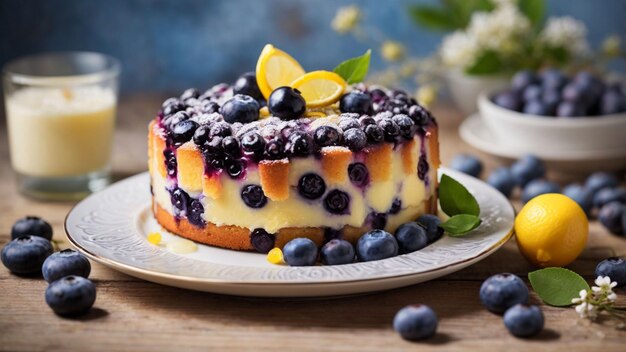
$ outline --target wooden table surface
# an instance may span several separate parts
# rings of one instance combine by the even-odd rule
[[[499,351],[529,350],[536,351],[588,351],[603,350],[626,351],[626,332],[614,329],[608,324],[590,323],[579,318],[573,309],[554,308],[542,305],[546,320],[545,329],[538,337],[529,340],[517,339],[508,334],[499,316],[487,312],[478,301],[478,290],[483,280],[494,273],[511,272],[524,278],[533,269],[518,252],[515,241],[511,240],[501,249],[481,262],[461,271],[433,281],[409,287],[374,294],[343,298],[304,300],[288,299],[256,299],[224,296],[163,286],[139,280],[94,263],[91,276],[97,287],[97,300],[91,313],[79,319],[66,319],[54,315],[44,302],[45,281],[40,278],[23,278],[11,274],[2,266],[0,270],[0,350],[15,351],[97,350],[104,351],[130,350],[137,351],[230,350],[315,351],[466,350]],[[120,103],[113,166],[117,180],[146,170],[146,126],[162,100],[163,96],[145,95],[124,96]],[[10,227],[16,219],[30,213],[45,217],[54,227],[54,238],[64,247],[69,246],[63,231],[63,221],[72,203],[44,203],[25,198],[17,193],[9,161],[5,122],[0,121],[0,246],[10,240]],[[423,303],[431,306],[440,317],[437,336],[421,344],[404,341],[390,327],[395,313],[404,306],[413,303]],[[597,221],[592,221],[587,249],[570,268],[591,281],[597,262],[613,254],[626,255],[626,239],[608,233]],[[458,138],[457,129],[462,116],[449,108],[435,108],[441,128],[440,138],[443,163],[448,163],[456,153],[464,151],[474,152]],[[481,154],[489,171],[497,162]],[[620,303],[625,303],[626,290],[620,289]],[[533,294],[533,302],[539,302]]]

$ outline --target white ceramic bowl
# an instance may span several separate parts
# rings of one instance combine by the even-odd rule
[[[501,144],[530,153],[539,154],[547,147],[556,152],[563,151],[572,152],[576,151],[585,152],[609,152],[626,150],[626,113],[589,117],[565,118],[555,118],[526,114],[499,107],[491,101],[486,93],[481,93],[478,102],[480,115],[484,122]]]

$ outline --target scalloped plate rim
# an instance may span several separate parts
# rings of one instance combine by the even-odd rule
[[[475,254],[460,260],[426,270],[410,272],[395,275],[389,274],[384,276],[335,280],[312,280],[314,279],[284,281],[220,279],[190,276],[146,269],[121,262],[101,253],[95,253],[81,245],[81,240],[77,239],[75,226],[71,224],[77,213],[81,212],[89,200],[100,197],[107,192],[118,189],[122,183],[141,182],[142,177],[147,181],[147,173],[141,173],[119,181],[103,191],[93,194],[79,203],[68,213],[65,223],[66,234],[71,244],[80,251],[95,261],[122,272],[142,279],[166,285],[210,292],[247,296],[286,296],[295,297],[328,296],[372,292],[414,284],[436,278],[464,268],[481,260],[494,252],[510,239],[513,233],[513,221],[515,213],[514,209],[508,200],[497,191],[481,181],[455,171],[440,167],[439,174],[445,172],[463,183],[469,182],[480,188],[481,191],[487,190],[492,195],[500,198],[498,202],[508,204],[508,208],[503,210],[508,222],[507,229],[497,231],[500,237],[491,245],[483,248]],[[306,270],[312,268],[292,268],[286,267],[290,270]],[[260,291],[254,292],[247,291],[252,287],[257,287]],[[368,263],[349,264],[355,266],[361,266]],[[384,260],[389,261],[397,257]]]

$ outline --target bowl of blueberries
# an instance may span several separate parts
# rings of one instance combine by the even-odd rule
[[[556,69],[547,69],[538,72],[521,71],[514,75],[507,90],[481,94],[478,104],[481,117],[488,128],[503,145],[530,153],[540,153],[542,149],[549,148],[554,151],[609,154],[626,150],[626,91],[623,81],[614,81],[604,80],[588,71],[582,71],[569,76]]]

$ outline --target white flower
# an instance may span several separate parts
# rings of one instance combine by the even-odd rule
[[[531,25],[529,21],[518,9],[514,1],[499,1],[496,8],[490,12],[477,12],[473,13],[468,26],[465,31],[457,31],[444,38],[440,50],[440,54],[444,64],[451,67],[464,68],[472,65],[481,53],[487,50],[493,50],[501,55],[510,57],[519,53],[523,48],[524,37],[531,35]]]
[[[607,299],[612,302],[615,302],[617,298],[617,294],[616,294],[613,292],[608,295],[607,294]]]
[[[468,27],[467,32],[476,39],[476,42],[482,47],[494,50],[504,54],[508,54],[521,48],[518,43],[520,38],[525,35],[530,34],[531,25],[528,19],[518,9],[516,5],[509,2],[501,2],[498,7],[491,12],[477,12],[473,14]]]
[[[587,31],[586,26],[580,21],[568,16],[563,17],[557,17],[549,18],[545,27],[540,35],[540,39],[549,46],[556,47],[561,47],[569,51],[571,54],[579,56],[585,56],[589,54],[589,44],[586,39]]]
[[[440,50],[440,54],[444,64],[448,66],[461,68],[472,65],[475,61],[480,50],[480,49],[474,37],[469,35],[463,31],[456,31],[444,38]]]
[[[608,291],[617,286],[617,282],[612,282],[609,276],[598,276],[595,280],[594,282],[600,289]]]
[[[588,291],[586,290],[581,290],[579,293],[580,298],[573,298],[571,302],[574,304],[578,304],[586,301]]]

